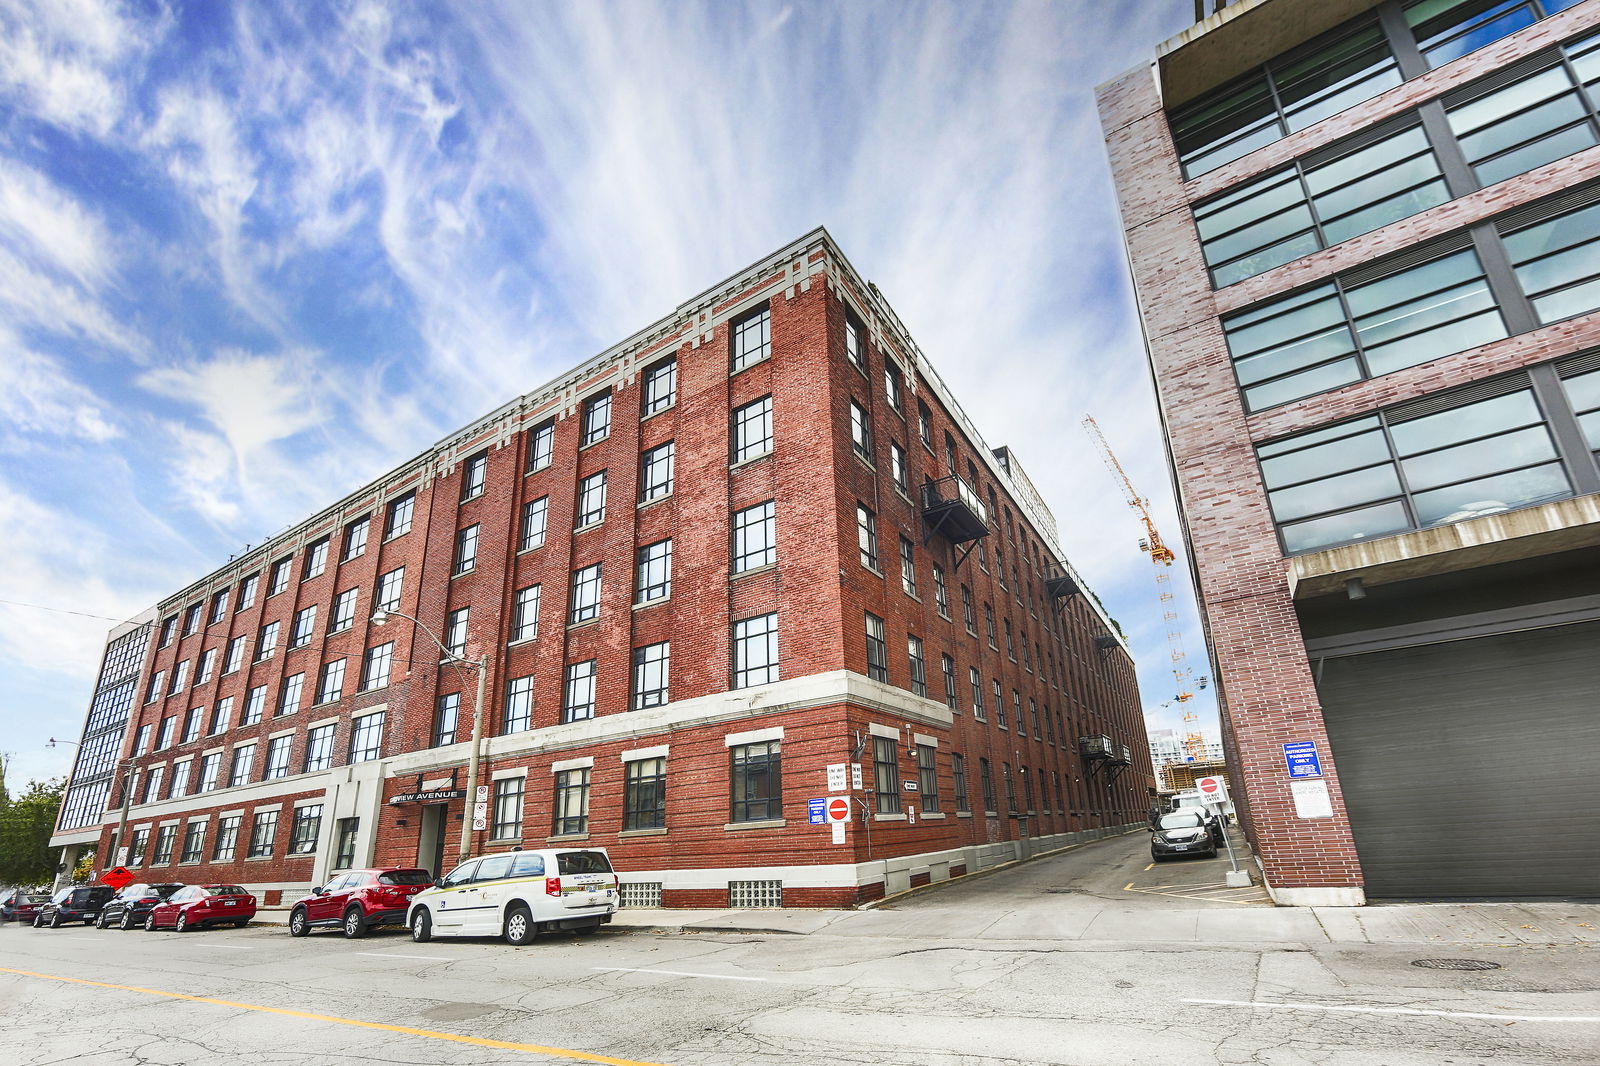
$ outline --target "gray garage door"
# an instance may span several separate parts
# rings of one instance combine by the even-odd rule
[[[1600,642],[1600,621],[1325,660],[1319,692],[1370,897],[1600,896]]]

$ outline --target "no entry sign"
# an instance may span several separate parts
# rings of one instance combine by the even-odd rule
[[[850,801],[843,797],[829,798],[826,808],[826,815],[828,823],[846,823],[851,821]]]
[[[1227,792],[1225,782],[1220,778],[1212,776],[1198,778],[1195,783],[1195,787],[1204,802],[1208,804],[1220,804],[1227,802]]]

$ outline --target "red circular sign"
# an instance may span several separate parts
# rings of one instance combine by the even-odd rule
[[[827,809],[830,820],[837,821],[842,821],[847,818],[849,810],[848,800],[841,798],[834,798],[829,801]]]
[[[1220,784],[1218,780],[1214,778],[1203,778],[1197,784],[1198,789],[1205,793],[1214,793],[1220,790]]]

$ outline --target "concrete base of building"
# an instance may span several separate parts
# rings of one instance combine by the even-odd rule
[[[1364,889],[1359,886],[1275,886],[1269,881],[1263,882],[1275,905],[1285,907],[1363,907],[1366,903]]]

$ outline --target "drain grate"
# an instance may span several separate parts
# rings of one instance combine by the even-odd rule
[[[1471,959],[1449,958],[1440,959],[1424,959],[1414,960],[1411,965],[1422,968],[1458,971],[1487,971],[1501,968],[1500,964],[1494,962]]]

